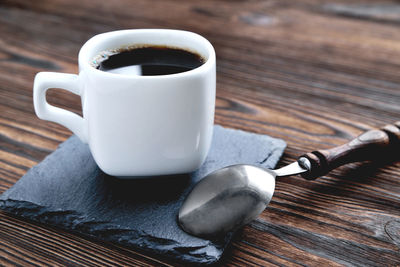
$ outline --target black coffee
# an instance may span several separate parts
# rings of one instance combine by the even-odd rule
[[[142,47],[126,49],[122,49],[117,51],[112,51],[104,52],[95,58],[93,64],[94,67],[100,70],[108,72],[130,75],[140,75],[144,76],[153,75],[164,75],[180,73],[194,69],[202,65],[205,61],[201,56],[192,52],[181,49],[163,46],[148,46],[146,47]]]

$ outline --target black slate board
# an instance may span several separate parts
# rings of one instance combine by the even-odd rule
[[[248,163],[271,168],[275,167],[286,145],[284,141],[266,136],[215,126],[212,146],[206,161],[199,170],[191,174],[164,176],[148,179],[124,180],[104,174],[96,165],[90,153],[88,146],[83,144],[76,136],[70,137],[40,163],[31,169],[12,187],[0,196],[0,208],[13,214],[92,237],[175,259],[188,263],[210,264],[218,261],[231,239],[233,233],[214,241],[197,238],[183,232],[177,223],[177,213],[185,197],[200,178],[216,169],[236,163]]]

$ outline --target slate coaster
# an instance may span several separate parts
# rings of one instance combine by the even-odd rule
[[[206,161],[198,171],[190,174],[164,176],[148,179],[125,180],[106,175],[97,166],[92,157],[88,147],[75,136],[70,137],[40,163],[31,169],[12,187],[0,196],[0,208],[13,214],[106,241],[164,256],[187,263],[210,264],[219,260],[234,234],[230,233],[218,240],[207,240],[188,235],[177,224],[177,213],[184,199],[196,182],[210,172],[225,166],[240,163],[253,164],[270,168],[275,167],[286,145],[284,141],[266,136],[215,126],[212,146]]]

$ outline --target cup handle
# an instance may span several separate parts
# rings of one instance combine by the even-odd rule
[[[73,112],[50,105],[46,100],[46,93],[49,88],[57,88],[64,89],[78,95],[82,94],[78,80],[78,75],[50,72],[40,72],[35,77],[33,91],[34,106],[37,116],[41,119],[50,121],[61,124],[70,130],[81,139],[82,142],[87,143],[87,128],[85,119]]]

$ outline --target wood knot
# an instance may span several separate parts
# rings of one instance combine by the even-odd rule
[[[272,17],[265,14],[259,13],[248,13],[240,16],[240,20],[248,24],[253,25],[262,26],[271,25],[275,23],[275,19]]]
[[[385,232],[394,243],[396,246],[400,248],[400,221],[393,220],[388,222],[387,222],[384,227]]]

